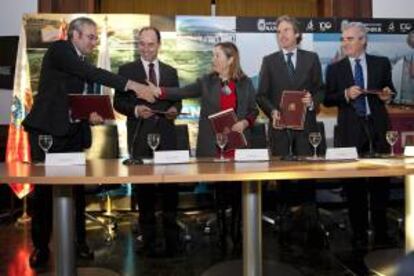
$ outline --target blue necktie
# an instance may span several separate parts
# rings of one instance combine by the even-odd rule
[[[295,74],[295,70],[292,60],[293,53],[291,52],[290,52],[286,54],[287,58],[287,66],[288,72],[290,79],[293,79]]]
[[[362,67],[360,63],[361,59],[355,59],[354,74],[354,79],[355,85],[359,86],[362,89],[364,89],[364,80],[363,71]],[[354,100],[353,105],[355,109],[358,116],[362,117],[366,115],[366,95],[362,93],[359,97]]]

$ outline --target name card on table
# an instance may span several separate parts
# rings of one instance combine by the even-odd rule
[[[268,149],[236,149],[235,152],[235,161],[268,161],[269,159],[269,154]]]
[[[190,162],[190,158],[189,151],[187,150],[172,150],[170,151],[155,151],[154,154],[154,164],[171,164],[184,163],[188,163]]]
[[[358,159],[358,155],[356,147],[341,147],[339,148],[328,148],[327,150],[325,159],[328,160],[354,160]]]
[[[414,146],[405,146],[404,149],[404,156],[410,156],[410,157],[414,156]]]
[[[50,153],[46,154],[45,165],[48,166],[58,166],[77,165],[84,165],[86,164],[86,160],[85,153],[81,152],[75,152],[71,153]]]

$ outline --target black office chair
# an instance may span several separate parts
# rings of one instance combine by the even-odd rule
[[[97,196],[102,199],[98,204],[98,209],[103,209],[106,211],[90,211],[91,207],[85,214],[86,218],[103,228],[104,232],[104,238],[106,243],[110,244],[116,236],[116,230],[118,223],[118,217],[112,211],[112,203],[111,194],[117,189],[122,188],[122,185],[99,185],[93,186],[87,185],[84,192],[88,195]],[[91,127],[92,135],[92,145],[86,152],[87,159],[110,159],[119,157],[119,152],[118,131],[116,125],[100,125]]]
[[[292,234],[297,242],[304,243],[310,243],[321,246],[327,246],[330,233],[325,225],[321,222],[319,206],[310,202],[310,204],[298,204],[297,200],[296,198],[295,203],[285,200],[291,193],[295,194],[297,193],[289,190],[281,191],[278,183],[274,181],[270,181],[265,189],[264,198],[264,214],[262,218],[264,221],[272,225],[275,232],[279,234],[280,240],[282,243],[286,243],[288,239],[287,235]],[[321,132],[322,140],[317,149],[318,156],[324,156],[326,152],[326,139],[324,126],[323,122],[317,122],[316,128],[311,130]],[[292,224],[297,226],[303,230],[298,233],[293,233],[289,230]],[[319,187],[320,183],[308,183],[315,187],[315,192]],[[306,195],[299,195],[300,198]],[[276,200],[276,206],[274,203]],[[301,234],[303,231],[304,235]]]

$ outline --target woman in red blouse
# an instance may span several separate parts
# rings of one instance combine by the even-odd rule
[[[220,154],[220,150],[216,144],[216,136],[208,116],[229,108],[233,108],[237,116],[238,121],[233,125],[231,130],[244,133],[248,142],[250,135],[250,127],[252,127],[258,114],[258,110],[255,99],[255,90],[251,81],[244,73],[241,68],[239,52],[235,44],[228,42],[223,42],[215,45],[213,49],[212,68],[212,72],[203,76],[190,85],[180,88],[159,88],[154,86],[150,86],[153,93],[157,94],[160,98],[170,100],[178,100],[186,98],[194,98],[199,97],[201,108],[200,113],[196,152],[197,157],[216,157]],[[223,227],[220,232],[223,249],[226,249],[226,236],[227,230],[226,225],[225,210],[228,205],[232,207],[231,235],[233,242],[233,250],[241,250],[241,232],[240,228],[241,220],[241,187],[240,183],[216,183],[216,190],[218,210],[218,221]],[[225,152],[225,156],[230,157],[234,157],[234,150],[228,148]]]

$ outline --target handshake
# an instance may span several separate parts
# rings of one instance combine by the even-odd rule
[[[150,82],[146,81],[148,85],[146,85],[133,81],[129,80],[127,83],[126,88],[128,90],[130,90],[134,91],[137,97],[146,101],[150,103],[153,103],[160,97],[161,93],[161,89]]]

